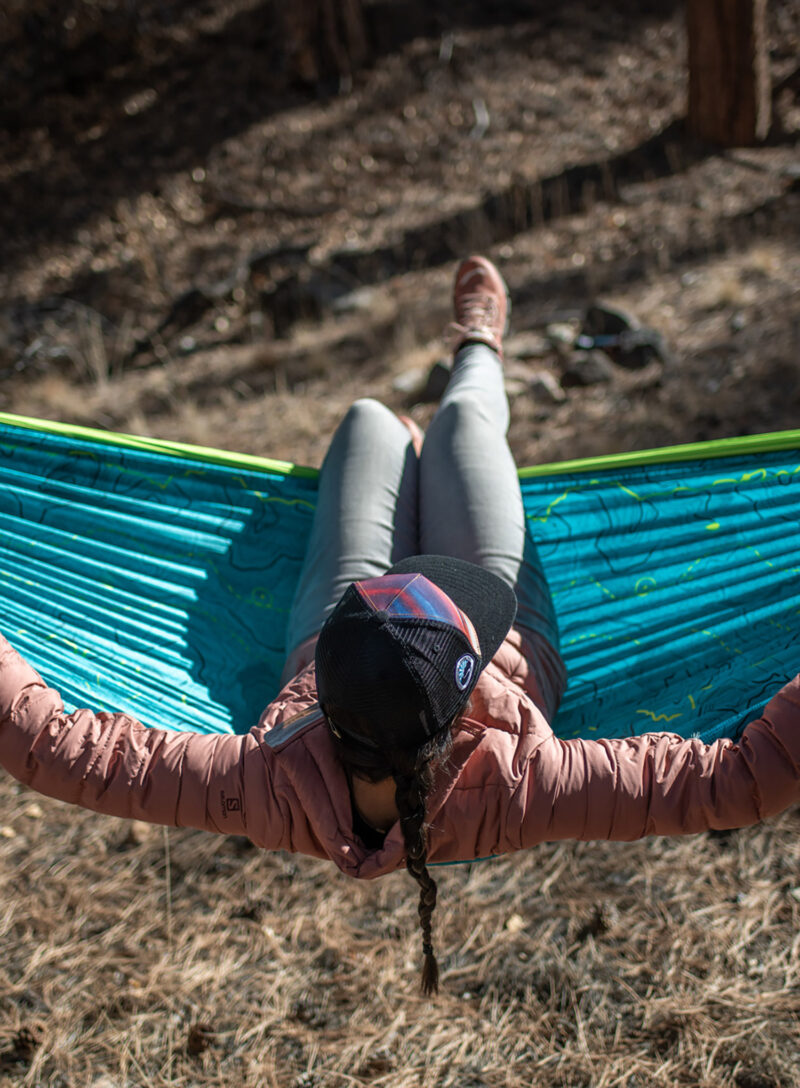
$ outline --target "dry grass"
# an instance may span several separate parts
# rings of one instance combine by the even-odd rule
[[[378,1088],[799,1088],[800,1079],[800,810],[755,829],[724,835],[623,844],[554,844],[501,860],[440,869],[440,905],[434,920],[443,991],[432,1004],[417,994],[420,954],[414,887],[404,873],[370,884],[348,881],[323,862],[258,852],[244,841],[112,821],[37,798],[0,774],[0,1086],[83,1088],[193,1087]],[[455,70],[444,66],[438,39],[385,58],[351,92],[233,127],[199,147],[190,164],[166,154],[155,190],[146,132],[130,147],[112,101],[66,102],[64,110],[91,140],[101,164],[92,168],[92,217],[80,231],[68,225],[88,201],[69,164],[89,160],[56,119],[46,173],[36,174],[45,125],[22,135],[0,165],[9,177],[31,168],[41,184],[14,254],[1,271],[0,361],[12,369],[23,353],[27,367],[0,388],[0,408],[319,464],[335,424],[355,395],[375,395],[397,410],[410,410],[392,380],[437,357],[435,335],[449,316],[451,264],[374,274],[366,306],[293,326],[287,339],[269,339],[269,316],[244,282],[172,334],[154,334],[150,369],[129,364],[132,344],[160,324],[181,291],[226,282],[244,257],[275,245],[314,239],[318,269],[335,253],[382,246],[431,221],[434,238],[447,234],[450,213],[511,183],[555,176],[574,163],[603,162],[679,119],[685,107],[682,7],[638,24],[625,6],[587,6],[585,27],[567,15],[556,28],[458,32]],[[534,230],[496,239],[493,249],[514,291],[516,332],[542,328],[560,309],[583,306],[596,292],[612,298],[666,335],[675,362],[651,373],[619,372],[611,383],[570,389],[563,403],[543,405],[522,391],[514,394],[510,442],[520,464],[798,425],[797,332],[800,321],[797,191],[788,191],[799,113],[784,109],[787,141],[730,158],[721,153],[626,187],[611,201],[595,192],[585,211],[557,214]],[[161,132],[163,110],[191,95],[175,123],[203,116],[207,64],[193,71],[163,65],[161,110],[139,110]],[[234,2],[180,7],[187,19],[164,36],[214,32],[234,13],[268,5]],[[786,75],[796,62],[797,5],[772,4],[772,51]],[[243,200],[276,202],[270,216],[220,206],[214,185]],[[491,114],[491,127],[480,142],[468,136],[478,95]],[[87,18],[116,5],[72,5]],[[410,412],[424,425],[434,408],[415,404]],[[130,162],[146,171],[131,189]],[[380,171],[361,168],[365,150]],[[279,210],[290,196],[299,216]]]
[[[438,869],[441,901],[435,925],[443,970],[442,992],[432,1005],[418,995],[419,941],[415,921],[415,896],[404,873],[370,884],[347,881],[324,863],[257,852],[244,841],[115,822],[37,798],[5,778],[0,785],[2,888],[0,995],[0,1084],[111,1088],[170,1085],[293,1086],[544,1086],[603,1088],[686,1085],[692,1088],[794,1088],[800,1067],[800,811],[748,832],[631,844],[555,844],[502,860]]]

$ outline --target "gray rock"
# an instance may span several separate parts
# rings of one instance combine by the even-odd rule
[[[428,372],[426,368],[422,367],[417,367],[404,372],[394,378],[392,382],[392,386],[395,391],[403,393],[409,396],[416,396],[422,393],[426,383]]]
[[[537,401],[554,404],[565,402],[566,394],[554,374],[546,370],[538,370],[532,374],[529,380],[529,390]]]
[[[605,352],[598,349],[587,351],[573,351],[566,357],[561,379],[561,387],[587,386],[611,381],[614,376],[614,364],[610,358]]]
[[[435,403],[441,398],[448,383],[451,371],[449,366],[440,361],[436,361],[431,368],[414,368],[400,374],[392,382],[393,389],[404,394],[409,401],[420,403]]]
[[[333,300],[332,308],[335,313],[345,313],[369,311],[374,307],[377,296],[377,290],[367,286],[356,289]]]
[[[424,388],[421,395],[421,400],[426,403],[434,403],[442,397],[449,381],[451,373],[451,368],[442,362],[437,360],[429,370]]]
[[[546,337],[551,346],[561,353],[565,352],[572,348],[578,333],[578,329],[577,324],[566,322],[555,322],[548,325],[546,329]]]
[[[529,392],[529,383],[521,379],[513,378],[506,378],[504,384],[506,394],[510,397],[515,397]]]
[[[547,337],[539,333],[533,332],[523,332],[507,338],[504,343],[504,355],[507,360],[514,359],[542,358],[552,353],[553,349],[551,344]]]

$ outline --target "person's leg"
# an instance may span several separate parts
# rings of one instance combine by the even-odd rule
[[[423,553],[456,556],[490,569],[514,588],[519,603],[515,625],[538,639],[543,637],[556,652],[559,645],[557,624],[549,588],[532,538],[527,531],[516,465],[505,438],[510,415],[504,387],[502,364],[497,352],[483,343],[466,342],[456,354],[451,379],[425,439],[420,459],[420,536]]]
[[[492,349],[481,343],[468,343],[458,351],[449,383],[425,438],[420,459],[420,536],[424,553],[453,555],[489,568],[514,585],[524,541],[524,518],[516,468],[505,437],[509,416],[500,359]]]
[[[337,429],[322,466],[317,503],[308,548],[290,614],[286,642],[288,653],[317,633],[349,584],[354,581],[382,575],[395,561],[419,551],[418,524],[418,460],[408,428],[388,408],[369,398],[354,403]]]

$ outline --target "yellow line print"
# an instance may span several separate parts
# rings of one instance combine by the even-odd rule
[[[656,715],[653,711],[645,709],[637,709],[636,714],[643,714],[651,718],[655,722],[663,721],[668,722],[682,716],[680,712],[671,715],[661,714]]]
[[[569,583],[563,586],[558,588],[551,591],[551,596],[554,598],[560,594],[566,592],[570,589],[574,588],[580,581],[577,579],[572,579]]]
[[[800,473],[800,466],[796,466],[793,470],[777,469],[771,472],[764,468],[748,472],[744,472],[739,478],[731,477],[732,478],[725,477],[716,479],[712,482],[712,486],[727,484],[746,483],[753,479],[758,478],[763,482],[770,478],[777,479],[782,476],[793,476]]]
[[[668,489],[659,489],[643,494],[639,494],[615,480],[617,487],[629,494],[639,502],[662,498],[667,495],[673,495],[684,492],[689,493],[701,493],[717,486],[746,483],[757,477],[763,482],[783,476],[795,476],[800,474],[800,465],[790,470],[782,468],[774,470],[760,469],[753,472],[745,472],[739,477],[722,477],[714,480],[693,485],[680,484]],[[585,489],[585,485],[577,490]],[[594,480],[589,483],[600,482]]]
[[[591,582],[599,588],[604,593],[613,600],[617,599],[616,595],[601,583],[595,576],[591,576]]]
[[[304,499],[286,499],[279,496],[265,497],[259,493],[259,498],[268,503],[276,503],[289,506],[303,506],[313,510],[316,504]]]
[[[702,562],[705,556],[701,556],[694,560],[689,565],[678,577],[678,581],[688,578],[695,567]]]
[[[692,710],[696,709],[696,703],[694,697],[690,694],[688,694],[687,697],[690,703]]]
[[[535,516],[531,515],[528,520],[545,523],[547,521],[555,506],[566,499],[570,494],[572,489],[569,489],[550,503],[547,508],[544,516]]]
[[[650,576],[645,576],[637,580],[634,587],[634,591],[637,596],[645,596],[655,588],[657,587],[657,581]]]
[[[568,640],[566,644],[572,646],[582,642],[593,640],[599,637],[603,640],[608,641],[613,641],[613,636],[607,634],[599,636],[595,631],[590,633],[576,636]]]
[[[707,629],[700,629],[700,633],[708,636],[718,642],[724,649],[737,654],[742,654],[742,650],[729,645],[722,637]]]
[[[786,631],[792,633],[794,632],[794,627],[789,625],[780,623],[776,619],[769,618],[767,621],[768,624],[777,628],[780,630]]]
[[[768,662],[774,660],[774,654],[768,654],[767,656],[757,661],[748,664],[748,669],[753,669],[758,668]]]
[[[774,570],[775,564],[769,560],[763,557],[756,547],[748,544],[747,548],[753,552],[759,560],[766,564],[766,565]]]

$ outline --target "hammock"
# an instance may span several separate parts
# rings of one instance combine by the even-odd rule
[[[67,705],[128,712],[152,726],[208,732],[247,730],[278,690],[287,617],[314,510],[317,471],[280,462],[0,414],[0,630],[63,696]],[[612,737],[665,729],[708,741],[736,734],[797,671],[800,624],[800,430],[525,469],[520,472],[528,529],[536,542],[556,603],[570,684],[553,728],[561,736]]]

